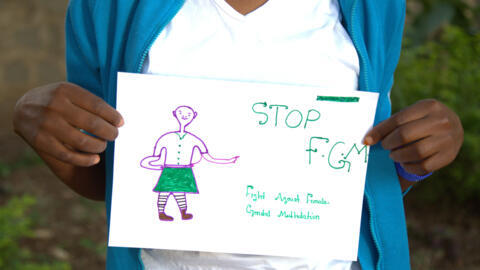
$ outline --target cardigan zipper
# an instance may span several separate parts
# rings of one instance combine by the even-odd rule
[[[146,58],[151,48],[165,27],[173,18],[176,14],[178,12],[173,12],[175,13],[169,13],[173,15],[172,16],[172,17],[157,25],[151,36],[151,37],[146,44],[145,48],[140,56],[137,67],[136,71],[137,73],[141,73]],[[140,270],[144,270],[145,268],[143,261],[141,257],[141,249],[138,249],[138,251],[137,255],[140,266]],[[182,1],[182,7],[185,2],[186,1]],[[177,9],[180,10],[181,7]]]
[[[357,49],[359,52],[360,50],[358,44],[357,33],[356,29],[354,26],[354,20],[356,16],[357,6],[358,1],[354,0],[352,10],[351,19],[350,30],[352,34],[352,41]],[[365,58],[365,54],[363,53],[359,53],[360,61],[364,63],[362,64],[366,67],[359,72],[364,72],[365,83],[366,87],[365,91],[371,91],[369,83],[368,70],[369,67],[367,65],[368,63]]]
[[[166,26],[173,18],[177,13],[178,12],[173,12],[175,13],[169,13],[173,15],[171,18],[169,18],[157,26],[152,36],[145,47],[138,63],[137,69],[136,71],[137,73],[141,73],[146,58],[150,50],[154,43],[162,32],[163,30]],[[182,7],[185,2],[185,0],[183,0],[181,4]],[[180,11],[181,7],[177,9]]]
[[[372,204],[371,199],[367,192],[365,192],[365,196],[367,201],[368,207],[367,205],[368,210],[369,220],[369,226],[372,237],[378,253],[378,260],[376,265],[376,269],[380,270],[381,268],[381,263],[383,255],[380,246],[375,230],[375,226],[374,225],[376,221],[374,215],[373,217],[371,208]]]
[[[360,49],[357,36],[358,34],[356,30],[355,24],[355,20],[357,13],[357,6],[358,0],[354,0],[352,10],[351,18],[350,31],[352,34],[352,41],[359,52],[359,57],[362,62],[364,67],[361,71],[364,76],[366,89],[364,90],[370,91],[369,79],[368,75],[368,63],[365,58],[365,53],[360,51]],[[375,217],[372,212],[372,200],[365,187],[365,195],[367,202],[368,215],[369,225],[370,232],[378,254],[378,260],[376,265],[376,269],[381,270],[381,263],[383,256],[379,241],[377,236],[375,227],[376,221]]]
[[[150,50],[154,43],[157,39],[161,33],[164,27],[165,26],[160,25],[155,32],[155,35],[153,36],[152,37],[147,44],[148,44],[142,54],[136,71],[137,73],[141,73],[142,71],[145,60]]]

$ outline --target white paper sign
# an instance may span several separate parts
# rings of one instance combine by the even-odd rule
[[[283,85],[252,83],[119,73],[118,83],[117,106],[125,121],[115,144],[113,191],[109,241],[110,246],[168,249],[300,257],[321,257],[346,260],[356,260],[357,256],[363,194],[369,148],[362,144],[361,140],[373,123],[378,97],[376,93]]]

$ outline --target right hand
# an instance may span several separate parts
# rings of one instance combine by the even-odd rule
[[[122,126],[124,122],[122,117],[118,112],[99,97],[76,85],[64,82],[60,82],[33,89],[20,98],[15,107],[13,123],[15,132],[19,135],[39,153],[44,154],[71,165],[85,167],[92,166],[100,162],[100,155],[105,149],[108,141],[112,141],[118,136],[118,127]],[[86,131],[95,136],[88,135],[80,130]]]

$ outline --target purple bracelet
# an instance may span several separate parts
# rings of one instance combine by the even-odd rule
[[[432,172],[422,176],[414,174],[408,172],[402,167],[400,163],[395,162],[395,166],[398,174],[405,179],[412,182],[417,182],[421,181],[430,176],[434,173]]]

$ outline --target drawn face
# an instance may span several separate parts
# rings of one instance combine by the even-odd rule
[[[181,125],[186,126],[191,123],[196,116],[197,114],[193,109],[187,106],[179,106],[173,113],[174,115],[177,119]]]

